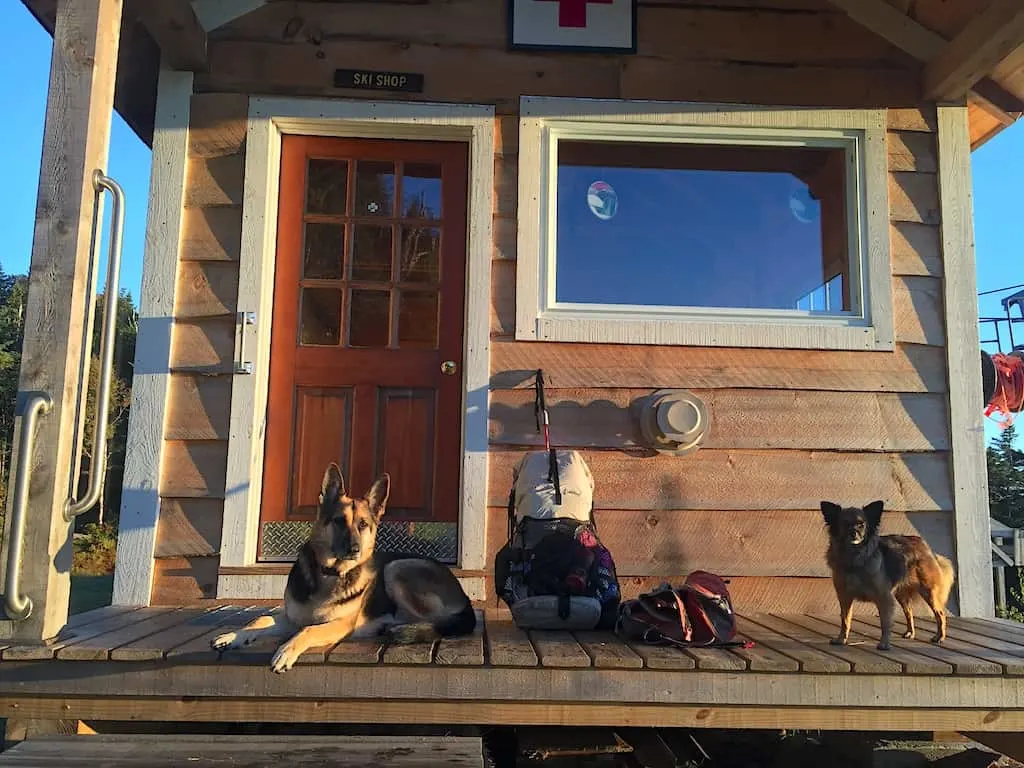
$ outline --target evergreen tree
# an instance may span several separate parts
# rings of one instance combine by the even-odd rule
[[[1007,525],[1014,527],[1024,527],[1024,452],[1014,447],[1016,436],[1015,428],[1011,426],[1000,433],[987,449],[990,513],[992,517]]]

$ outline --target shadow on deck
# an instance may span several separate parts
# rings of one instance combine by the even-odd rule
[[[100,720],[337,722],[364,723],[590,725],[929,731],[1024,731],[1024,626],[1001,620],[953,618],[945,645],[899,639],[889,653],[875,650],[878,633],[876,619],[858,618],[850,647],[832,647],[828,641],[837,628],[833,617],[749,615],[739,621],[742,635],[756,644],[750,649],[678,649],[627,644],[607,632],[522,632],[500,614],[488,615],[473,636],[420,645],[387,647],[375,641],[348,642],[309,650],[291,671],[277,676],[267,667],[276,642],[220,655],[210,648],[210,638],[269,610],[266,606],[197,608],[134,608],[110,606],[72,617],[59,639],[47,645],[0,648],[0,717]],[[930,621],[919,620],[918,633],[926,640],[935,628]]]

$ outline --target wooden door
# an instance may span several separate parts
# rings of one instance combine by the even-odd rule
[[[389,472],[393,481],[386,520],[454,523],[458,520],[461,453],[468,145],[462,143],[397,141],[288,136],[283,139],[260,546],[264,560],[289,554],[278,544],[268,549],[268,537],[275,524],[313,520],[322,474],[329,460],[340,463],[350,493],[363,493],[381,471]]]

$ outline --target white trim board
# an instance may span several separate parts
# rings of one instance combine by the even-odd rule
[[[855,350],[891,350],[894,346],[889,230],[886,111],[795,108],[765,108],[754,106],[542,97],[520,98],[518,193],[518,237],[515,335],[517,340]],[[554,300],[554,240],[553,235],[555,146],[559,137],[575,139],[684,141],[694,143],[729,143],[812,146],[841,146],[847,155],[848,218],[857,223],[849,231],[850,254],[860,255],[850,271],[862,304],[855,317],[813,315],[794,311],[763,312],[738,309],[699,309],[560,304]]]
[[[278,600],[283,598],[288,576],[284,574],[221,574],[218,579],[218,599],[235,600]],[[470,577],[457,577],[460,584],[471,601],[485,601],[487,597],[485,577],[472,576]]]
[[[966,106],[941,106],[937,107],[938,176],[944,287],[952,459],[951,466],[954,497],[957,586],[961,616],[991,617],[995,614],[991,566],[987,467],[985,454],[978,315],[968,120]]]
[[[458,568],[477,571],[486,567],[486,512],[489,372],[489,321],[494,135],[494,110],[492,106],[254,97],[250,99],[246,149],[238,310],[256,312],[256,324],[242,327],[255,373],[233,377],[221,559],[220,565],[242,567],[256,564],[268,385],[281,137],[285,133],[346,137],[460,141],[470,144],[469,175],[463,425]],[[219,577],[218,598],[238,580],[251,577]]]
[[[112,603],[116,605],[149,605],[155,565],[154,554],[160,505],[159,486],[167,397],[170,380],[171,335],[186,180],[189,118],[193,84],[193,73],[163,68],[159,75],[152,154],[151,171],[131,409],[128,428],[122,498]]]

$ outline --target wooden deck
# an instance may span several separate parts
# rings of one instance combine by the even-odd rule
[[[894,730],[1024,731],[1024,626],[1001,620],[950,619],[949,639],[941,648],[922,640],[897,640],[891,653],[875,651],[878,631],[875,619],[858,619],[850,647],[833,647],[827,642],[836,629],[835,617],[755,615],[741,617],[741,632],[756,645],[749,649],[677,649],[626,644],[609,633],[522,632],[496,614],[481,623],[475,636],[412,646],[386,647],[375,641],[348,642],[310,650],[290,672],[276,676],[267,667],[275,643],[218,655],[209,640],[227,627],[238,627],[269,609],[265,606],[218,606],[210,609],[108,607],[72,617],[62,637],[48,646],[0,648],[0,717],[228,721],[236,720],[456,724],[547,724]],[[921,618],[918,629],[921,638],[930,636],[934,624]]]

